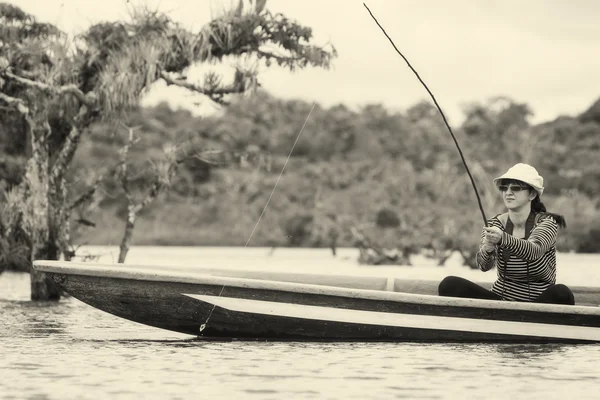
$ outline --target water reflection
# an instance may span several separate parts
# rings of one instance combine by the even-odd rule
[[[9,337],[45,337],[49,335],[62,334],[66,333],[65,317],[69,315],[69,308],[67,302],[44,302],[22,301],[9,301],[5,300],[0,302],[0,315],[6,328],[5,330],[0,331],[0,337],[4,336]]]
[[[573,344],[498,344],[496,345],[491,345],[491,349],[496,354],[510,359],[532,361],[550,357],[554,357],[558,354],[564,353],[578,346],[587,346],[583,344],[579,345]],[[594,345],[586,345],[590,347]]]
[[[159,346],[162,348],[196,348],[213,343],[212,341],[201,340],[194,338],[189,339],[135,339],[86,339],[86,341],[90,343],[119,344],[126,346],[145,347],[154,347]],[[226,341],[218,341],[217,343],[231,342],[231,340]]]

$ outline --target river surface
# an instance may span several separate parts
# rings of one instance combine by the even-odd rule
[[[29,279],[27,274],[5,273],[0,276],[0,399],[188,399],[192,398],[263,399],[569,399],[598,399],[600,395],[600,345],[439,344],[309,343],[203,342],[192,337],[148,327],[115,317],[70,298],[49,304],[39,304],[29,301]],[[228,248],[133,247],[126,264],[168,265],[178,269],[191,269],[195,266],[287,270],[326,273],[385,275],[438,280],[449,274],[480,280],[493,280],[495,272],[483,273],[463,267],[451,259],[447,267],[439,268],[424,259],[417,259],[413,267],[370,267],[356,265],[356,250],[342,249],[335,259],[327,250],[278,249],[271,256],[268,249]],[[600,255],[559,254],[559,281],[566,284],[600,286]],[[115,248],[89,247],[84,250],[99,257],[100,262],[115,262],[118,254]]]

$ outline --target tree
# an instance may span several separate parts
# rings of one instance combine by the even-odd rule
[[[93,25],[82,35],[71,40],[53,25],[40,23],[17,7],[6,3],[0,3],[0,44],[0,103],[23,121],[24,128],[22,134],[27,135],[30,151],[22,182],[9,193],[7,204],[10,217],[5,223],[7,236],[20,230],[24,231],[31,246],[31,260],[70,258],[70,205],[78,202],[77,195],[68,190],[67,173],[82,136],[95,121],[117,121],[138,105],[140,99],[154,83],[160,80],[206,96],[218,104],[228,104],[228,96],[250,92],[259,85],[256,67],[237,66],[231,83],[224,83],[222,77],[212,72],[207,73],[203,83],[188,82],[184,72],[192,65],[222,61],[226,57],[253,57],[269,65],[274,62],[291,70],[311,66],[327,68],[336,54],[333,48],[327,49],[310,44],[312,31],[280,14],[273,14],[265,9],[265,0],[253,2],[240,1],[235,9],[224,13],[210,22],[198,32],[190,32],[164,14],[147,10],[134,11],[130,21],[108,22]],[[56,300],[60,298],[59,290],[41,273],[31,270],[31,296],[33,300]],[[276,48],[277,52],[264,49]]]
[[[125,229],[121,242],[118,263],[124,263],[130,247],[136,220],[138,213],[156,199],[157,196],[170,185],[173,177],[180,162],[177,156],[176,148],[171,148],[166,150],[164,159],[157,162],[152,162],[152,166],[149,170],[143,171],[139,174],[149,171],[150,174],[148,187],[143,188],[143,194],[141,200],[136,201],[134,190],[135,182],[141,179],[133,179],[129,171],[131,166],[128,160],[128,155],[130,148],[139,140],[134,135],[134,128],[128,127],[128,138],[127,142],[119,152],[119,163],[115,169],[114,174],[117,181],[119,181],[124,192],[127,202],[127,211]]]

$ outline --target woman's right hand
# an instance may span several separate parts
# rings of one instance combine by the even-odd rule
[[[481,245],[481,249],[486,252],[489,253],[493,253],[496,249],[496,244],[492,243],[487,237],[484,237]]]
[[[489,254],[493,253],[496,249],[496,247],[497,246],[489,244],[491,245],[483,245],[482,248],[483,251]]]

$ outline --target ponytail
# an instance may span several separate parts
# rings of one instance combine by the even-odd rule
[[[558,225],[562,228],[566,228],[567,224],[565,219],[563,215],[547,212],[545,205],[541,201],[538,194],[532,201],[531,204],[531,210],[536,213],[544,213],[554,218]]]

